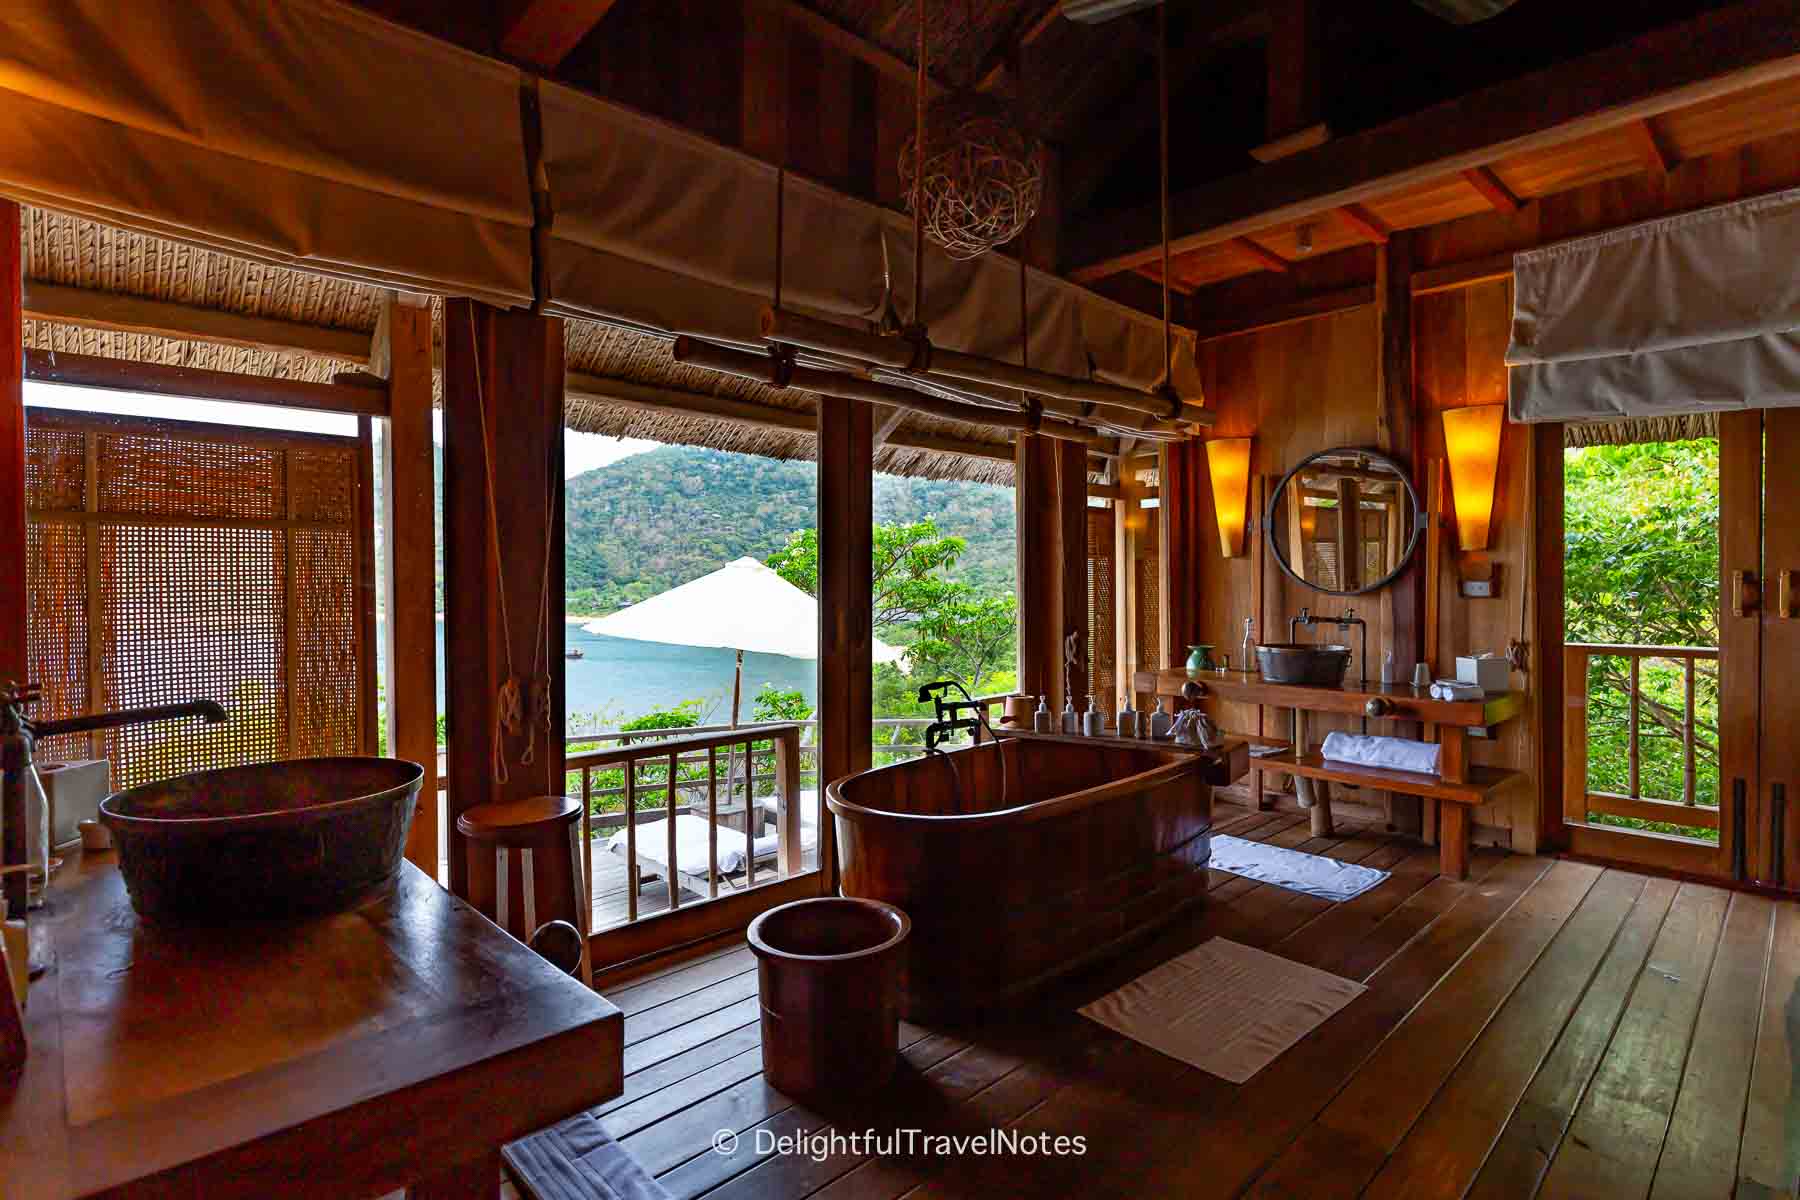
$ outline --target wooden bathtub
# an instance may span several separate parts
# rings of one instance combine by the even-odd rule
[[[891,902],[914,922],[907,952],[903,1012],[913,1019],[977,1011],[1016,996],[1166,919],[1205,895],[1214,781],[1227,782],[1230,768],[1205,755],[1150,747],[1012,738],[871,770],[830,783],[826,800],[835,820],[843,895]]]

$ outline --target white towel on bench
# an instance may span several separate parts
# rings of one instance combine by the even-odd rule
[[[1359,735],[1335,731],[1327,734],[1321,752],[1324,759],[1348,764],[1434,775],[1439,773],[1439,745],[1388,736]]]

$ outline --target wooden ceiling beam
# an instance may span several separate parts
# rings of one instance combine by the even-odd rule
[[[1038,0],[1036,11],[1029,7],[1022,8],[1019,18],[986,54],[977,70],[975,88],[979,91],[991,91],[1014,65],[1022,52],[1042,34],[1057,17],[1060,11],[1060,0]]]
[[[1232,238],[1232,245],[1246,257],[1253,260],[1263,269],[1285,272],[1291,269],[1291,262],[1246,236]]]
[[[299,353],[359,364],[369,363],[372,345],[368,333],[279,319],[254,316],[131,295],[27,280],[24,285],[24,316],[29,319],[137,334],[287,353]]]
[[[566,396],[638,411],[657,416],[701,417],[754,427],[816,436],[815,407],[794,408],[733,399],[677,389],[651,386],[571,370],[566,377]],[[1011,444],[987,443],[897,428],[890,429],[884,442],[891,447],[955,454],[1011,463],[1015,455]]]
[[[804,30],[819,41],[871,66],[879,73],[911,87],[916,81],[916,70],[914,65],[795,0],[751,0],[754,4],[769,12],[783,16],[795,26]],[[946,88],[938,79],[928,74],[927,81],[931,99],[944,94]]]
[[[1647,117],[1628,124],[1627,129],[1647,167],[1657,176],[1664,176],[1679,163],[1670,152],[1653,124],[1653,118]]]
[[[1158,89],[1154,69],[1141,76],[1130,94],[1098,107],[1089,121],[1065,142],[1071,147],[1081,147],[1085,156],[1073,160],[1064,175],[1064,209],[1069,212],[1081,212],[1123,157],[1156,123],[1158,112]],[[1222,52],[1269,36],[1270,16],[1258,0],[1220,0],[1201,11],[1191,12],[1177,42],[1172,37],[1169,79],[1171,97],[1177,96]],[[1146,168],[1154,172],[1154,158]]]
[[[27,349],[25,377],[40,382],[181,397],[296,408],[355,415],[387,416],[388,396],[385,386],[364,386],[285,379],[73,353]]]
[[[1480,196],[1496,211],[1509,214],[1519,211],[1523,206],[1523,201],[1511,191],[1488,166],[1475,166],[1462,170],[1461,175]]]
[[[1386,244],[1392,231],[1390,227],[1377,216],[1361,204],[1352,203],[1343,206],[1337,210],[1341,218],[1361,237],[1374,244]]]
[[[575,48],[608,14],[617,0],[524,0],[514,6],[499,39],[499,50],[504,57],[546,73],[552,73]]]
[[[1412,187],[1514,154],[1555,146],[1665,112],[1800,73],[1800,0],[1746,1],[1431,108],[1230,178],[1195,187],[1174,197],[1170,207],[1177,253]],[[1159,257],[1160,209],[1152,203],[1112,213],[1094,214],[1072,226],[1064,243],[1072,277],[1084,282],[1141,266]]]

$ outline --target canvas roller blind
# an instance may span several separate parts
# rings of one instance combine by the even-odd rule
[[[1590,421],[1649,418],[1800,404],[1800,274],[1793,266],[1800,249],[1800,190],[1791,190],[1688,213],[1522,253],[1514,258],[1515,308],[1511,347],[1508,351],[1510,416],[1517,421]]]
[[[777,171],[772,166],[645,116],[547,82],[542,89],[544,163],[555,215],[549,242],[547,311],[760,348],[759,312],[771,299],[774,278]],[[783,306],[850,324],[876,319],[883,312],[884,270],[891,279],[894,305],[902,322],[912,318],[912,244],[910,219],[789,174],[784,190]],[[1044,273],[1030,274],[1031,366],[1148,389],[1162,376],[1163,346],[1158,322]],[[995,255],[959,263],[927,247],[925,305],[934,344],[1016,362],[1019,348],[1020,304],[1017,262]],[[1178,338],[1176,383],[1187,396],[1200,395],[1190,338]]]
[[[380,284],[515,305],[531,301],[530,233],[532,214],[519,112],[519,72],[328,0],[65,0],[7,0],[0,4],[0,192],[21,201],[267,261]]]

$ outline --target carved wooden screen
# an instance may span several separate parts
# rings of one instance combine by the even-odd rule
[[[51,740],[41,748],[44,759],[106,756],[118,787],[199,769],[307,755],[374,753],[373,586],[367,428],[359,438],[113,417],[30,408],[27,445],[29,670],[45,696],[32,712],[43,719],[206,697],[222,703],[231,717],[225,725],[161,724]]]
[[[1087,509],[1086,564],[1087,568],[1089,677],[1091,693],[1105,712],[1115,706],[1117,693],[1116,657],[1117,599],[1115,564],[1115,517],[1110,506]]]

